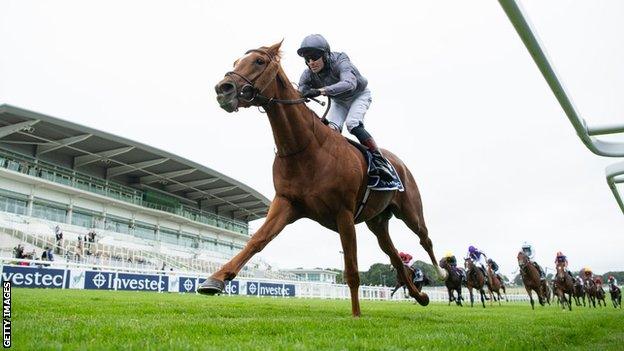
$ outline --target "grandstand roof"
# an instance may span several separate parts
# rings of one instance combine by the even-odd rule
[[[268,199],[252,188],[212,169],[186,159],[144,144],[67,121],[9,105],[3,103],[0,107],[0,142],[22,152],[43,160],[57,163],[68,168],[137,188],[169,194],[184,203],[199,205],[216,213],[247,221],[265,217],[270,203]]]

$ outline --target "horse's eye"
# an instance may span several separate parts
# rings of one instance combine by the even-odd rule
[[[256,59],[255,63],[258,65],[263,65],[265,63],[263,59],[261,58],[257,58],[259,59]]]

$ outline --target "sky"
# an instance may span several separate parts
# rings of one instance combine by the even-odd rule
[[[624,269],[622,256],[624,217],[606,183],[604,167],[622,160],[593,155],[581,142],[497,1],[409,1],[387,4],[377,1],[316,1],[312,4],[292,1],[52,1],[0,0],[0,103],[6,103],[67,120],[151,145],[213,168],[248,185],[270,198],[274,197],[271,170],[275,147],[267,117],[253,107],[230,115],[218,107],[213,87],[246,50],[284,40],[282,66],[295,83],[305,66],[295,52],[304,36],[315,32],[325,36],[334,51],[346,52],[368,81],[374,99],[364,123],[379,145],[399,155],[412,171],[421,192],[427,226],[438,258],[448,250],[463,258],[469,245],[477,246],[498,262],[505,275],[517,272],[516,254],[525,240],[534,246],[537,261],[550,268],[559,249],[568,256],[572,270],[588,265],[597,272]],[[624,42],[620,36],[624,31],[624,1],[552,1],[526,0],[521,2],[581,116],[591,124],[621,123],[624,115]],[[309,220],[300,220],[286,229],[258,255],[279,268],[343,267],[339,235]],[[371,232],[363,224],[357,225],[359,270],[365,270],[375,262],[390,263]],[[401,221],[391,220],[390,233],[397,248],[427,262],[417,237]],[[260,220],[250,223],[254,229],[263,224]]]

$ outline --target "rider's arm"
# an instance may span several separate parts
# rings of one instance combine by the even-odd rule
[[[311,70],[307,69],[301,74],[301,76],[299,81],[298,90],[300,93],[304,93],[312,88],[312,83],[310,71]]]
[[[354,67],[346,54],[342,54],[338,60],[335,64],[337,69],[339,73],[340,81],[336,83],[329,86],[325,87],[325,94],[329,96],[334,96],[346,92],[354,90],[357,88],[357,78],[354,72],[355,71]]]

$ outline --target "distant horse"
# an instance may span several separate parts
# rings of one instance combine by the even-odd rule
[[[445,285],[447,288],[449,297],[449,301],[448,305],[450,305],[452,301],[455,301],[458,306],[463,306],[462,303],[463,298],[462,293],[462,289],[463,277],[465,277],[465,273],[461,271],[461,268],[455,267],[450,266],[446,259],[442,259],[440,262],[440,267],[446,270],[447,274],[445,281]],[[453,296],[456,291],[457,297]]]
[[[485,308],[485,298],[486,294],[484,290],[484,287],[486,283],[486,279],[481,269],[475,265],[473,261],[469,258],[466,258],[465,261],[466,274],[467,278],[466,284],[469,291],[470,299],[472,308],[474,304],[474,300],[473,289],[476,289],[480,294],[481,301],[484,308]]]
[[[596,298],[597,290],[596,285],[593,279],[591,278],[587,278],[589,279],[584,279],[584,289],[588,299],[588,305],[591,309],[591,307],[596,307]]]
[[[204,294],[219,294],[224,291],[225,281],[234,279],[247,262],[260,251],[288,225],[302,218],[308,218],[339,234],[342,246],[346,281],[350,291],[352,314],[355,318],[361,315],[359,300],[359,280],[357,258],[356,223],[365,222],[377,238],[380,249],[389,256],[393,266],[403,277],[411,296],[422,306],[429,304],[429,297],[411,282],[389,234],[388,223],[393,215],[400,219],[418,236],[434,267],[442,277],[445,273],[438,265],[425,223],[421,198],[416,181],[405,164],[391,152],[383,150],[384,155],[396,170],[404,185],[405,191],[367,191],[368,176],[366,159],[360,150],[339,133],[324,125],[315,113],[304,104],[305,100],[293,86],[281,66],[280,43],[250,50],[235,62],[233,70],[226,73],[224,78],[216,84],[217,101],[223,110],[233,112],[252,106],[263,107],[277,147],[272,169],[275,194],[264,223],[250,239],[242,250],[198,287],[198,292]]]
[[[488,284],[487,284],[489,292],[491,299],[490,303],[493,304],[493,301],[498,301],[499,305],[501,305],[501,299],[502,299],[500,291],[503,290],[505,293],[505,288],[502,282],[499,278],[497,274],[493,271],[489,264],[487,270],[488,278]],[[497,297],[493,294],[496,293]]]
[[[539,272],[535,266],[531,264],[528,257],[524,252],[520,251],[517,256],[517,258],[523,283],[530,298],[532,309],[534,309],[534,302],[532,294],[532,290],[537,294],[539,304],[544,306],[546,299],[546,292],[549,290],[546,283],[541,281]]]
[[[582,301],[582,305],[586,307],[585,295],[586,295],[582,278],[577,276],[575,279],[574,286],[574,298],[577,306],[581,306],[581,299]]]
[[[562,308],[565,309],[567,303],[567,305],[569,310],[571,310],[572,304],[572,297],[574,294],[574,282],[572,278],[565,269],[564,264],[558,263],[556,267],[557,271],[554,281],[554,288],[555,292],[559,299]]]
[[[611,298],[614,308],[622,308],[621,299],[622,299],[621,295],[621,291],[619,287],[612,282],[609,282],[609,286],[610,288],[609,290]]]
[[[430,285],[431,283],[429,278],[421,269],[422,276],[422,280],[418,281],[415,281],[416,271],[415,273],[415,268],[405,265],[405,269],[409,271],[409,277],[416,287],[420,290],[422,289],[423,285]],[[403,279],[403,276],[397,272],[396,278],[397,282],[394,289],[391,293],[390,297],[392,297],[397,290],[402,287],[405,295],[406,293],[406,285],[407,285]]]
[[[605,298],[606,294],[603,288],[602,280],[598,278],[598,279],[595,280],[596,288],[596,300],[599,306],[604,307],[602,306],[606,307],[606,303]]]

